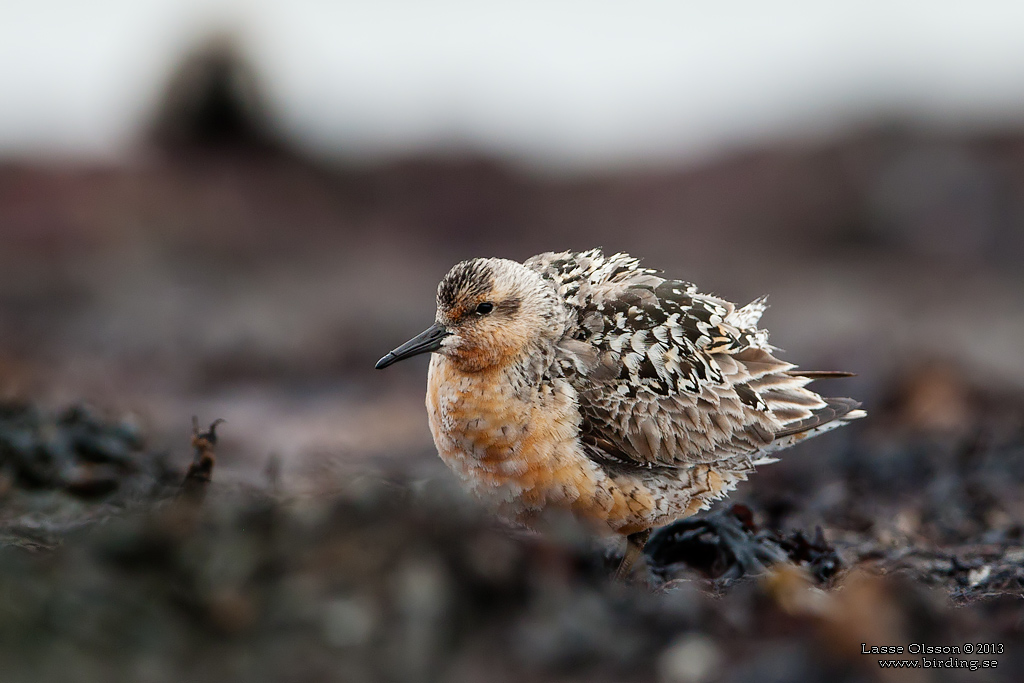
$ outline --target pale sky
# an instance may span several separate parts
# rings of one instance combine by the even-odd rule
[[[318,2],[311,0],[40,0],[18,3],[6,0],[0,10],[0,155],[127,160],[170,71],[190,45],[219,30],[235,34],[255,66],[284,130],[303,146],[325,156],[380,158],[415,150],[477,149],[532,166],[569,169],[686,161],[767,140],[828,134],[852,125],[896,118],[938,125],[1024,124],[1024,2],[855,2],[735,0],[731,2],[697,2],[525,0],[498,3],[481,0]]]

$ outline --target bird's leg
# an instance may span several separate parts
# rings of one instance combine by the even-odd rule
[[[615,580],[623,580],[628,576],[632,567],[636,561],[642,554],[647,541],[651,533],[650,529],[627,535],[627,545],[624,556],[614,575]]]

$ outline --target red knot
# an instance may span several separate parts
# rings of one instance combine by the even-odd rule
[[[378,369],[417,354],[431,352],[426,403],[430,428],[440,457],[473,492],[494,504],[502,515],[526,524],[548,508],[562,508],[628,538],[627,553],[619,570],[621,576],[639,555],[651,529],[695,513],[723,496],[779,450],[865,415],[854,399],[823,397],[806,387],[812,380],[849,373],[801,371],[774,356],[766,331],[756,326],[766,306],[764,297],[742,307],[698,291],[694,284],[664,277],[623,252],[608,257],[597,249],[580,253],[544,253],[521,263],[498,258],[473,259],[455,265],[438,286],[435,324],[386,355],[375,365]]]

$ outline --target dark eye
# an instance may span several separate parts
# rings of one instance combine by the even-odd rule
[[[476,309],[476,313],[480,315],[485,315],[490,313],[493,309],[493,304],[490,302],[483,302],[478,305]]]

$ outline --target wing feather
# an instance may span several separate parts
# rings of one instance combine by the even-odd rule
[[[691,283],[663,278],[624,253],[606,257],[598,250],[576,254],[567,252],[543,254],[525,262],[550,280],[578,315],[561,346],[557,369],[565,374],[578,393],[582,417],[581,440],[612,458],[647,466],[684,466],[696,463],[739,460],[751,463],[773,449],[774,440],[818,429],[828,421],[857,414],[855,402],[844,399],[825,399],[805,387],[811,380],[840,373],[795,372],[795,366],[772,356],[766,332],[755,326],[766,307],[763,297],[741,308],[717,297],[699,293]]]

